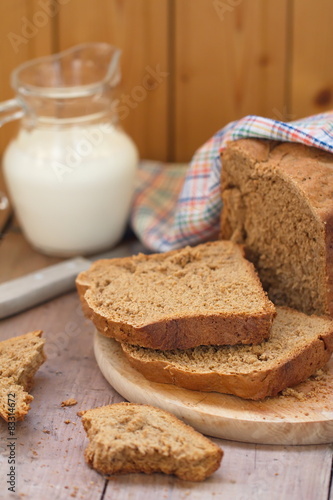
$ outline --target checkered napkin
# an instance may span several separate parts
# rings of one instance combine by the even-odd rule
[[[221,170],[220,151],[224,149],[229,141],[248,137],[301,143],[309,146],[313,146],[333,153],[333,111],[287,123],[251,115],[229,124],[220,130],[195,153],[190,165],[178,164],[167,164],[159,162],[142,162],[139,171],[131,218],[132,227],[139,239],[150,249],[156,251],[167,251],[189,245],[193,245],[216,237],[219,230],[219,223],[222,206],[220,191],[220,178]]]

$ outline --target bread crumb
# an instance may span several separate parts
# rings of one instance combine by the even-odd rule
[[[282,390],[281,396],[284,397],[293,397],[301,401],[305,401],[306,399],[306,395],[302,392],[296,390],[292,388],[288,388],[283,391]]]
[[[46,434],[50,434],[50,431],[48,430],[43,430],[42,432]]]
[[[77,404],[78,403],[76,399],[72,398],[68,399],[64,401],[62,401],[61,406],[63,407],[68,406],[72,406]]]
[[[85,411],[83,410],[77,412],[77,416],[82,417],[84,415]]]
[[[69,424],[72,422],[69,420],[65,420],[64,422],[65,424]]]
[[[320,369],[316,371],[311,377],[312,379],[317,380],[322,380],[324,379],[326,374],[324,370],[322,369]]]

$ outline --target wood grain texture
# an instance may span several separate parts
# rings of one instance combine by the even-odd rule
[[[239,500],[297,500],[326,500],[325,493],[328,487],[331,453],[328,447],[316,446],[284,447],[280,446],[250,445],[235,443],[213,439],[213,441],[222,446],[225,453],[220,469],[214,473],[212,477],[202,483],[197,484],[184,482],[173,478],[169,478],[159,475],[146,478],[138,475],[134,475],[115,478],[108,483],[104,500],[140,500],[144,498],[151,500],[167,498],[169,500],[228,500],[232,499]]]
[[[174,77],[175,113],[174,144],[176,161],[188,161],[196,149],[218,130],[231,121],[252,113],[282,119],[286,109],[286,91],[285,93],[287,50],[287,1],[255,0],[251,2],[237,1],[227,1],[183,0],[175,3],[175,69]]]
[[[142,157],[165,160],[167,156],[168,106],[168,76],[154,77],[154,72],[168,72],[168,48],[167,31],[168,25],[167,0],[138,0],[134,2],[130,0],[95,0],[93,8],[90,0],[72,0],[60,9],[58,28],[58,49],[62,50],[78,43],[98,41],[110,43],[122,49],[123,53],[121,61],[122,75],[121,88],[117,96],[120,100],[119,113],[121,124],[132,137],[138,146]],[[145,86],[152,88],[146,91]]]
[[[85,464],[83,454],[86,443],[84,431],[76,412],[96,406],[120,401],[121,399],[114,391],[110,391],[96,368],[92,353],[91,329],[83,318],[76,293],[61,298],[1,324],[1,339],[8,338],[34,329],[34,325],[38,324],[43,329],[46,342],[45,351],[48,359],[36,375],[34,388],[32,392],[35,399],[31,404],[31,409],[25,421],[16,426],[16,445],[18,478],[17,493],[27,499],[61,499],[75,497],[80,498],[100,498],[104,487],[104,479],[93,471]],[[7,456],[7,451],[3,447],[8,433],[5,422],[0,421],[1,452],[3,458]],[[79,404],[69,407],[61,407],[61,402],[70,398],[75,398]],[[6,491],[4,471],[7,467],[3,464],[0,475],[1,491]]]
[[[293,34],[291,50],[292,56],[291,78],[290,82],[291,88],[291,114],[295,118],[317,113],[332,109],[333,101],[333,68],[331,62],[331,57],[333,42],[333,33],[332,29],[333,19],[333,3],[329,0],[323,0],[315,4],[310,0],[294,0],[293,25]]]
[[[332,453],[330,446],[307,446],[289,447],[256,445],[212,439],[226,452],[221,467],[210,479],[201,484],[189,483],[159,474],[148,476],[138,475],[114,476],[106,485],[103,478],[84,463],[83,453],[87,440],[76,413],[80,410],[123,400],[103,378],[94,360],[92,349],[92,326],[83,318],[76,294],[70,294],[31,311],[0,323],[1,339],[33,329],[37,325],[44,329],[48,359],[38,372],[32,393],[35,398],[30,412],[26,420],[17,426],[17,435],[19,485],[18,490],[27,500],[62,499],[75,497],[83,500],[101,499],[104,485],[106,489],[104,499],[120,500],[141,499],[153,500],[166,496],[172,500],[184,500],[188,498],[199,500],[204,496],[206,500],[238,498],[245,499],[267,500],[268,495],[273,500],[284,498],[327,499]],[[6,467],[6,451],[3,446],[7,431],[6,424],[1,421],[0,426],[2,461],[1,465],[0,484],[3,492],[3,472]],[[69,398],[74,398],[79,402],[76,406],[61,408],[61,402]]]

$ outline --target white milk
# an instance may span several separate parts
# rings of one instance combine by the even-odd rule
[[[128,219],[138,157],[136,147],[125,133],[107,124],[85,126],[53,128],[35,128],[30,132],[23,129],[7,149],[4,158],[4,174],[16,212],[26,236],[33,246],[48,254],[60,255],[87,254],[103,250],[117,243],[122,236]]]

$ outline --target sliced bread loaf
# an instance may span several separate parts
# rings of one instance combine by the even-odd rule
[[[287,308],[277,308],[277,315],[273,323],[272,331],[269,339],[256,346],[203,346],[186,350],[160,351],[122,344],[122,349],[130,363],[148,379],[154,382],[167,383],[194,390],[211,392],[212,391],[235,395],[247,399],[259,399],[275,395],[286,388],[297,384],[303,381],[328,362],[333,350],[333,321],[323,317],[307,316],[300,312]]]
[[[314,148],[292,143],[281,143],[252,139],[242,139],[229,144],[223,153],[222,186],[223,207],[221,229],[222,237],[244,245],[247,257],[254,263],[264,287],[275,304],[280,305],[287,305],[309,314],[326,314],[333,315],[333,155]]]
[[[201,481],[213,473],[220,465],[223,453],[220,448],[205,437],[166,411],[147,405],[142,405],[127,403],[119,403],[89,410],[83,413],[82,422],[90,442],[85,452],[85,457],[88,464],[102,474],[109,475],[121,473],[143,472],[147,474],[158,472],[175,475],[182,479],[192,481]]]
[[[217,241],[162,254],[142,255],[119,259],[96,261],[89,270],[80,274],[76,282],[85,313],[90,318],[101,333],[120,341],[147,347],[162,349],[187,348],[202,345],[213,345],[248,343],[258,343],[268,337],[275,312],[274,305],[268,300],[254,269],[253,265],[244,259],[242,248],[228,241]]]
[[[33,378],[36,372],[46,358],[43,351],[44,341],[41,337],[43,331],[34,331],[24,335],[8,339],[4,341],[0,342],[0,415],[4,420],[8,421],[9,417],[15,417],[15,420],[23,420],[30,408],[29,404],[34,398],[28,393],[33,383]]]

